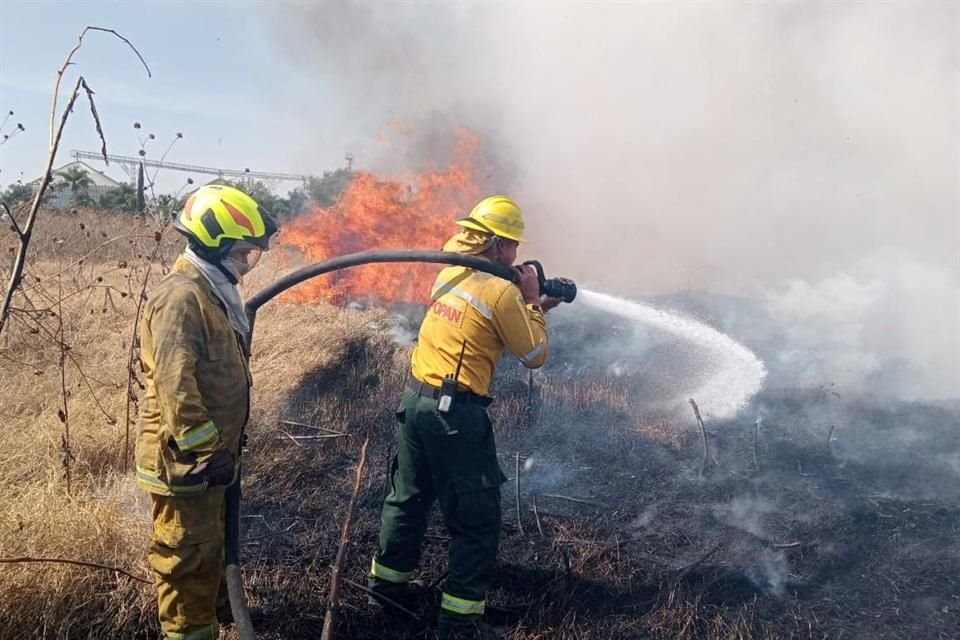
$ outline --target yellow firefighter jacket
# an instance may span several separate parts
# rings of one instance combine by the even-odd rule
[[[417,379],[439,388],[443,377],[454,373],[464,341],[466,345],[458,385],[480,395],[487,395],[497,362],[506,346],[528,368],[540,368],[548,356],[548,341],[544,316],[539,307],[525,304],[518,287],[513,283],[489,274],[457,266],[451,266],[442,270],[434,283],[429,307],[419,332],[418,342],[412,355],[412,373]]]
[[[201,493],[207,486],[185,481],[185,477],[200,461],[221,447],[227,447],[236,458],[243,426],[248,418],[251,380],[246,358],[240,346],[239,337],[230,324],[226,314],[208,282],[196,268],[181,256],[176,262],[171,273],[153,290],[145,306],[140,328],[141,358],[145,380],[145,392],[141,407],[141,428],[136,447],[137,479],[149,492],[175,496]]]

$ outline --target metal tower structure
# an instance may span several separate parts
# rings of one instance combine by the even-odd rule
[[[227,169],[152,160],[145,158],[108,154],[107,159],[121,167],[131,180],[136,180],[138,170],[141,163],[146,168],[152,168],[200,174],[214,175],[222,178],[226,177],[249,178],[272,182],[287,181],[298,181],[305,184],[309,176],[300,174],[266,172],[247,169]],[[74,150],[70,153],[75,160],[103,160],[103,155],[98,152],[93,152]]]

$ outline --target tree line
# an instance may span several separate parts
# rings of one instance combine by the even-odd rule
[[[310,176],[302,186],[289,191],[286,196],[278,195],[265,181],[249,178],[234,180],[219,179],[212,182],[234,186],[249,194],[265,208],[280,217],[295,216],[304,211],[311,203],[327,208],[337,201],[352,176],[352,168],[339,168],[332,171],[324,171],[320,176]],[[115,187],[104,189],[95,187],[89,174],[78,167],[71,167],[56,173],[58,179],[45,193],[44,202],[51,205],[55,202],[67,207],[78,207],[136,212],[138,207],[137,186],[131,183],[121,183]],[[0,195],[0,201],[11,207],[30,200],[34,193],[34,186],[18,182],[9,185]],[[178,194],[145,195],[145,200],[158,209],[172,214],[178,211],[194,187],[189,192]],[[188,185],[193,185],[193,180],[188,180]]]

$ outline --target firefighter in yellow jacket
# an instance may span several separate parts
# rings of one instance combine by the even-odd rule
[[[251,197],[232,187],[211,185],[199,188],[188,200],[173,226],[187,237],[189,243],[168,276],[150,293],[140,328],[141,360],[146,381],[141,413],[142,424],[136,447],[136,471],[139,484],[151,494],[153,527],[148,554],[156,585],[161,628],[169,640],[207,640],[219,637],[217,607],[227,604],[223,584],[225,490],[237,477],[240,440],[249,412],[250,372],[240,337],[248,328],[236,285],[255,264],[278,229],[274,221]]]
[[[397,454],[392,464],[391,489],[384,502],[378,552],[373,559],[368,582],[375,597],[402,598],[411,594],[410,580],[418,565],[421,546],[433,501],[438,502],[450,534],[449,573],[442,596],[439,623],[439,640],[496,638],[494,630],[483,620],[486,593],[496,559],[501,522],[500,486],[505,480],[497,459],[493,430],[485,408],[492,402],[488,395],[495,367],[505,347],[528,368],[542,367],[549,352],[544,313],[562,300],[541,297],[536,272],[529,266],[518,267],[518,284],[462,266],[443,268],[433,285],[430,303],[412,357],[412,379],[402,397],[397,417],[401,423]],[[513,200],[499,194],[481,200],[467,217],[456,222],[464,229],[448,240],[443,249],[481,256],[512,267],[519,243],[524,242],[524,223],[521,210]],[[444,377],[458,371],[456,390],[448,407],[441,389]]]

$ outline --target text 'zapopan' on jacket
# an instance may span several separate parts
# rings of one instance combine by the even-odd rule
[[[433,286],[430,305],[420,329],[418,341],[412,356],[412,373],[417,379],[439,388],[444,376],[454,373],[463,346],[466,341],[462,367],[458,379],[459,385],[481,395],[487,395],[497,362],[505,348],[515,355],[528,369],[543,366],[548,354],[548,341],[544,317],[540,308],[525,304],[519,289],[514,283],[489,274],[458,266],[442,269]]]
[[[164,495],[190,495],[205,491],[206,485],[193,483],[185,476],[205,457],[225,445],[236,457],[243,427],[248,417],[251,381],[247,361],[241,349],[238,337],[211,286],[197,268],[180,256],[170,273],[151,293],[145,307],[140,327],[141,357],[145,379],[145,391],[141,409],[141,428],[136,447],[137,481],[148,491]]]

